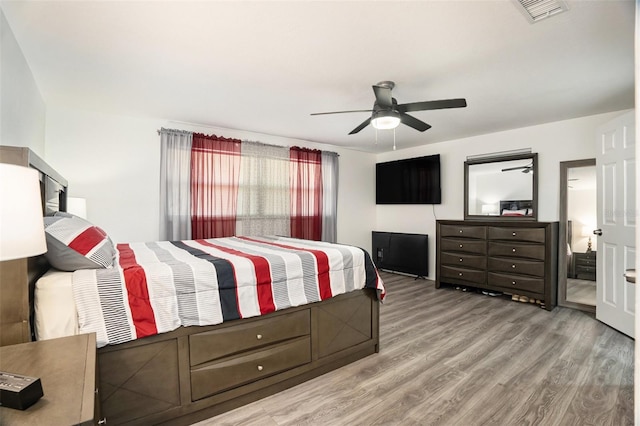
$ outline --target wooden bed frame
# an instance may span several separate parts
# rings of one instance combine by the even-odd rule
[[[377,352],[379,348],[379,303],[374,290],[366,289],[340,295],[324,301],[274,312],[264,316],[232,321],[205,327],[182,327],[172,332],[98,349],[99,390],[102,416],[113,424],[191,424],[278,392]],[[10,335],[10,339],[0,339],[0,345],[29,341],[29,312],[33,310],[32,295],[36,280],[50,267],[40,257],[35,261],[0,262],[5,285],[10,273],[12,292],[1,288],[0,309],[3,319],[0,323],[0,336]],[[0,162],[11,162],[3,152],[6,147],[0,147]],[[27,165],[46,173],[49,169],[26,161]],[[32,152],[26,148],[19,148],[29,158],[34,158]],[[5,321],[6,314],[12,317]]]

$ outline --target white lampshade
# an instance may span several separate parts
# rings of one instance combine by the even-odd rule
[[[42,206],[38,174],[37,170],[15,165],[0,163],[0,261],[24,258],[41,254],[47,251],[44,229]]]
[[[67,197],[67,212],[74,215],[82,218],[87,220],[87,215],[86,198],[71,197]]]
[[[582,236],[585,237],[589,237],[593,235],[593,233],[594,227],[588,226],[583,226],[582,229]]]
[[[380,111],[374,113],[374,117],[372,118],[371,123],[373,127],[379,130],[392,129],[396,128],[401,122],[400,115],[395,111]]]

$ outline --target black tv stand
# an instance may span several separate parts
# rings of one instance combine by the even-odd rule
[[[421,278],[425,280],[428,275],[428,235],[424,234],[415,234],[372,231],[372,251],[374,262],[379,269],[415,275],[415,279]]]

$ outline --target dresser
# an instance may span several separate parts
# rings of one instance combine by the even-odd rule
[[[592,252],[580,253],[576,252],[572,254],[573,267],[573,271],[575,275],[575,278],[587,280],[596,281],[596,251],[590,251]]]
[[[27,376],[40,378],[44,395],[33,405],[24,410],[0,407],[0,425],[76,425],[105,424],[105,420],[101,418],[98,391],[96,356],[96,335],[92,333],[55,339],[32,342],[0,347],[0,370]]]
[[[543,301],[547,310],[551,310],[557,305],[558,245],[558,222],[447,221],[439,220],[436,227],[436,289],[446,285],[460,285],[524,296]]]

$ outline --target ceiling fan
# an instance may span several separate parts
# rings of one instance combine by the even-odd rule
[[[533,163],[530,163],[530,164],[523,166],[518,166],[514,167],[506,168],[501,169],[502,172],[509,171],[518,170],[522,170],[522,173],[529,173],[533,171]]]
[[[394,81],[383,81],[372,86],[376,98],[372,109],[362,110],[341,111],[317,113],[313,113],[310,115],[318,115],[359,112],[372,112],[371,117],[367,119],[348,134],[356,134],[370,124],[377,129],[392,129],[402,123],[419,131],[423,132],[430,128],[430,125],[414,117],[407,114],[407,112],[453,108],[467,107],[466,99],[462,98],[419,102],[402,104],[398,104],[395,98],[392,97],[392,90],[395,86]]]

